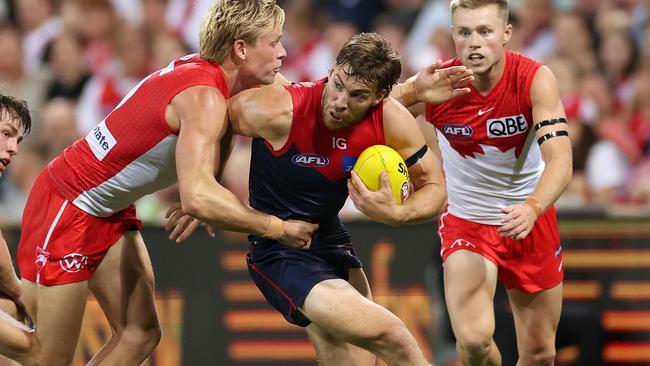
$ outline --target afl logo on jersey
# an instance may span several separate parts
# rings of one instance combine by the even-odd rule
[[[508,137],[524,133],[528,130],[528,124],[525,117],[521,114],[516,116],[502,117],[495,119],[488,119],[487,124],[488,138],[499,138]]]
[[[469,126],[461,124],[449,124],[442,127],[442,132],[446,135],[453,138],[459,138],[464,139],[472,137],[473,132],[472,128]]]
[[[305,154],[294,155],[292,158],[292,162],[296,165],[304,167],[322,167],[328,165],[329,159],[322,155],[311,153],[303,153]]]

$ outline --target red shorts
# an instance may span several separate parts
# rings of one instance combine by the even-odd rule
[[[126,230],[139,230],[142,224],[135,216],[135,208],[132,206],[109,217],[96,217],[81,210],[59,194],[51,185],[44,171],[37,179],[31,191],[23,214],[21,234],[17,255],[17,263],[21,276],[27,280],[47,286],[59,285],[84,281],[90,278],[110,247],[118,241]]]
[[[447,213],[443,214],[439,219],[439,225],[438,232],[442,241],[441,254],[443,262],[453,253],[459,250],[467,250],[477,253],[494,263],[498,269],[498,279],[508,288],[515,288],[528,293],[533,293],[552,288],[561,283],[563,279],[562,256],[555,209],[551,206],[544,214],[538,217],[530,233],[522,240],[501,237],[497,231],[498,226],[481,224],[466,220]]]

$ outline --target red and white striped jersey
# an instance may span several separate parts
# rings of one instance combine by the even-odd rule
[[[175,150],[178,132],[171,129],[165,119],[165,108],[177,94],[190,87],[202,85],[217,88],[227,99],[230,94],[220,65],[202,59],[194,53],[173,61],[166,67],[151,74],[134,87],[112,112],[85,136],[66,149],[46,167],[50,181],[61,194],[76,206],[90,214],[101,217],[109,216],[127,207],[141,197],[168,186],[176,182]]]
[[[499,210],[506,206],[523,202],[535,188],[544,168],[539,147],[534,138],[532,115],[531,86],[534,77],[541,64],[516,52],[506,51],[504,72],[499,82],[487,95],[481,95],[472,85],[470,93],[441,104],[426,106],[426,119],[435,126],[442,156],[448,191],[448,211],[455,216],[479,223],[491,225],[501,225],[500,219],[505,215]],[[457,58],[442,66],[461,65]]]

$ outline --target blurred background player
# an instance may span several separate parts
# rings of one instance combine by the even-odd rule
[[[24,304],[20,280],[17,278],[6,243],[0,230],[0,354],[8,357],[25,365],[35,365],[38,348],[38,342],[33,329],[15,319],[24,320],[28,317]],[[27,104],[10,96],[0,94],[0,177],[4,173],[13,158],[18,152],[18,146],[31,127],[31,120]]]
[[[305,246],[316,226],[302,221],[285,222],[276,217],[252,210],[217,182],[221,161],[226,158],[231,141],[227,129],[227,98],[249,87],[273,82],[286,53],[280,42],[284,13],[274,0],[223,0],[215,4],[206,15],[202,28],[200,53],[182,57],[142,80],[107,117],[50,163],[35,182],[25,209],[18,258],[27,308],[35,316],[41,348],[40,361],[48,365],[70,365],[78,338],[88,291],[98,300],[113,331],[112,336],[88,364],[140,365],[158,344],[161,333],[154,302],[154,283],[151,263],[139,229],[142,223],[135,215],[134,200],[178,181],[183,210],[213,225],[278,240],[289,245]]]
[[[495,328],[493,301],[497,279],[507,287],[517,335],[518,366],[553,365],[555,357],[555,335],[562,307],[562,255],[554,204],[568,183],[572,173],[571,144],[568,138],[566,119],[556,80],[551,70],[526,56],[504,49],[512,34],[512,25],[508,24],[508,0],[452,0],[450,4],[452,17],[452,34],[458,57],[444,65],[465,65],[475,73],[469,94],[438,105],[420,103],[410,108],[436,127],[435,149],[442,157],[449,198],[447,212],[439,218],[439,232],[442,242],[441,255],[444,262],[444,289],[459,358],[463,365],[501,365],[501,356],[492,338]],[[408,86],[426,90],[426,84],[417,80]],[[399,98],[407,107],[417,99]],[[415,94],[426,98],[424,93]]]

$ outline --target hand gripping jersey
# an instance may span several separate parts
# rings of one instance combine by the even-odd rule
[[[175,151],[177,133],[170,128],[165,119],[165,109],[175,95],[190,87],[201,85],[215,87],[228,99],[228,89],[220,65],[201,59],[196,55],[189,55],[173,61],[165,68],[155,72],[140,82],[119,104],[110,114],[85,136],[66,149],[47,166],[48,176],[56,190],[76,206],[89,214],[101,217],[109,216],[127,207],[139,198],[176,182]]]
[[[448,192],[448,212],[456,216],[479,223],[491,225],[501,225],[500,218],[504,217],[500,209],[508,205],[520,203],[534,190],[544,168],[539,147],[535,142],[530,94],[532,80],[541,64],[518,53],[506,51],[504,72],[499,82],[485,97],[470,85],[471,93],[437,105],[426,105],[426,119],[435,126],[442,157]],[[443,67],[462,64],[457,58],[448,62]]]
[[[348,195],[346,181],[357,158],[364,149],[375,144],[384,144],[383,117],[383,102],[371,109],[362,120],[346,129],[328,130],[322,121],[321,100],[325,79],[316,82],[290,85],[286,87],[291,95],[293,104],[293,113],[292,124],[289,136],[284,146],[276,151],[263,139],[254,139],[252,143],[252,154],[249,184],[250,202],[252,207],[263,212],[275,215],[283,219],[299,219],[316,223],[320,225],[312,240],[312,248],[319,243],[344,244],[349,242],[349,235],[340,222],[337,215]]]

